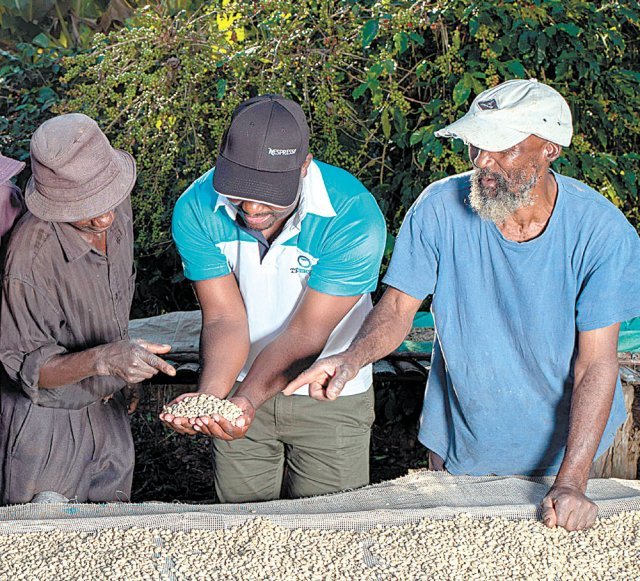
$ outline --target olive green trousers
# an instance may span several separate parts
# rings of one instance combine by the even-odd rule
[[[343,396],[334,401],[322,402],[303,395],[286,396],[279,394],[259,408],[245,438],[229,442],[216,439],[213,445],[216,493],[220,502],[228,503],[262,501],[284,498],[298,498],[319,495],[364,486],[369,483],[369,454],[371,427],[374,420],[374,403],[373,386],[362,394]]]

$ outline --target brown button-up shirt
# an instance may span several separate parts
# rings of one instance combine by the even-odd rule
[[[0,380],[0,389],[20,389],[36,404],[47,407],[79,409],[120,390],[125,384],[120,378],[95,376],[60,388],[40,389],[38,383],[41,366],[52,356],[80,351],[96,346],[128,338],[128,320],[135,284],[133,261],[133,234],[130,198],[116,208],[114,222],[107,232],[107,255],[102,254],[82,238],[74,227],[65,223],[44,222],[28,212],[16,227],[9,241],[4,273],[2,303],[0,313],[0,360],[6,372],[4,379]]]

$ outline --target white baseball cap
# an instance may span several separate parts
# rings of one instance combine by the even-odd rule
[[[565,147],[570,145],[573,130],[571,112],[565,99],[554,89],[534,79],[507,81],[478,95],[472,104],[470,109],[463,117],[435,133],[439,137],[458,138],[482,150],[493,152],[506,150],[532,135],[539,137]]]

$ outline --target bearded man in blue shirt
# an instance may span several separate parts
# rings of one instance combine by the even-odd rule
[[[482,475],[491,474],[556,475],[555,482],[542,503],[544,524],[578,531],[594,523],[598,508],[585,494],[592,461],[607,450],[626,415],[618,372],[617,343],[620,322],[640,314],[640,242],[637,232],[614,205],[585,184],[552,171],[550,166],[570,143],[572,135],[571,113],[565,99],[555,90],[534,80],[508,81],[479,95],[465,116],[436,134],[467,142],[474,170],[433,183],[421,195],[406,215],[384,283],[389,287],[346,352],[318,361],[288,386],[286,394],[300,384],[310,384],[310,393],[318,399],[333,399],[359,368],[388,354],[404,339],[423,300],[432,293],[436,337],[418,439],[430,450],[432,466],[457,474]]]

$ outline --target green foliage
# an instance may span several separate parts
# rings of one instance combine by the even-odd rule
[[[210,4],[191,14],[167,8],[146,9],[118,33],[95,36],[93,51],[66,59],[64,82],[71,87],[58,111],[80,110],[97,119],[116,145],[135,154],[140,176],[134,196],[142,300],[140,309],[147,313],[186,306],[191,298],[178,283],[180,269],[169,236],[170,213],[177,197],[191,181],[214,164],[219,141],[234,107],[248,97],[267,92],[281,93],[300,101],[311,123],[313,155],[354,172],[375,194],[394,233],[408,207],[430,181],[470,168],[462,142],[436,139],[433,132],[462,115],[479,92],[506,79],[534,77],[557,88],[567,99],[574,114],[575,140],[557,164],[557,170],[586,182],[617,203],[637,225],[639,105],[638,38],[640,13],[637,7],[615,2],[594,3],[582,0],[426,1],[263,0],[225,3],[224,10]],[[218,25],[232,16],[231,28]]]
[[[45,49],[29,44],[19,44],[15,52],[11,53],[0,50],[0,85],[2,89],[0,93],[0,151],[17,159],[28,161],[29,154],[29,141],[33,132],[43,122],[52,115],[51,108],[59,99],[59,92],[65,90],[58,80],[61,70],[61,56],[55,49]],[[26,171],[20,177],[24,181]]]
[[[107,32],[115,22],[124,22],[131,14],[132,8],[125,0],[0,0],[0,42],[12,46],[16,42],[30,42],[43,48],[54,47],[61,49],[86,46],[90,44],[95,31]]]

